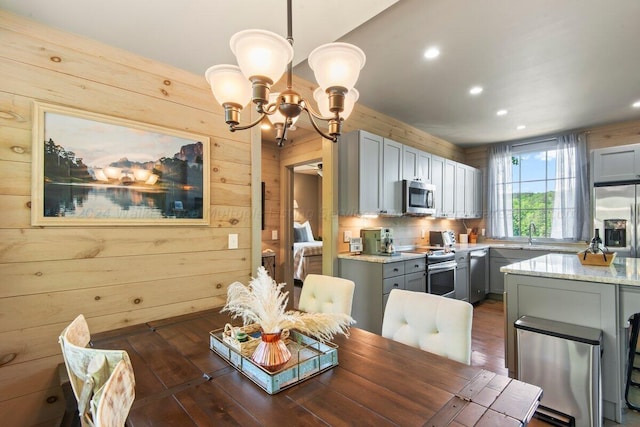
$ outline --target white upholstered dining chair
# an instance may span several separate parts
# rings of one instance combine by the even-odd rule
[[[308,274],[305,279],[302,288],[298,308],[303,311],[310,312],[333,313],[341,313],[351,315],[353,296],[355,285],[353,281],[346,279],[324,275],[312,274]]]
[[[79,315],[69,326],[63,330],[59,338],[63,356],[72,388],[78,404],[78,410],[82,425],[92,427],[118,427],[123,426],[135,397],[135,380],[130,360],[126,350],[106,350],[87,347],[90,340],[89,328],[83,315]]]
[[[473,306],[466,302],[421,292],[393,289],[390,293],[383,317],[382,336],[433,353],[467,364],[471,364],[471,334],[472,328]]]

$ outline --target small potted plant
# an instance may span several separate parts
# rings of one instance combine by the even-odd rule
[[[244,325],[259,324],[261,333],[261,341],[253,353],[252,358],[256,363],[271,371],[277,371],[292,357],[284,342],[288,336],[289,330],[295,329],[304,334],[312,336],[322,342],[330,340],[337,332],[348,336],[348,327],[355,322],[351,316],[341,313],[311,313],[286,310],[288,299],[288,292],[283,292],[284,283],[276,284],[263,267],[258,267],[257,277],[252,278],[248,286],[236,281],[229,286],[227,292],[227,301],[221,312],[229,312],[233,318],[241,318]]]

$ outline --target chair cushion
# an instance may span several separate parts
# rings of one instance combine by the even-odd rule
[[[466,302],[420,292],[416,292],[394,289],[390,294],[385,310],[382,329],[383,336],[405,344],[467,364],[471,363],[471,334],[473,310],[473,306]]]
[[[308,312],[333,313],[343,313],[351,316],[352,302],[355,285],[353,281],[341,278],[323,275],[312,274],[308,274],[304,281],[300,297],[298,309]]]

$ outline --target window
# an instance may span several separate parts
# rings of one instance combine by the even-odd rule
[[[493,238],[527,237],[531,226],[532,237],[552,239],[577,240],[588,238],[589,224],[587,178],[586,146],[574,134],[550,139],[508,144],[491,147],[489,159],[489,233]]]
[[[513,191],[512,202],[513,236],[528,236],[529,228],[531,223],[535,224],[535,232],[532,227],[532,235],[536,237],[551,237],[552,220],[554,216],[554,198],[556,174],[556,147],[547,147],[548,144],[535,144],[535,147],[527,146],[515,147],[511,158],[512,164],[511,184]],[[562,179],[571,179],[576,177],[566,177]]]

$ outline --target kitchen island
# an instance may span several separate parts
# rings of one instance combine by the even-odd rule
[[[583,266],[575,254],[550,254],[515,263],[501,268],[505,276],[505,289],[504,296],[506,316],[505,358],[510,377],[516,377],[516,336],[514,322],[524,315],[601,329],[603,334],[602,381],[603,413],[606,418],[622,422],[624,379],[626,357],[628,318],[640,310],[640,259],[619,257],[609,266]]]

